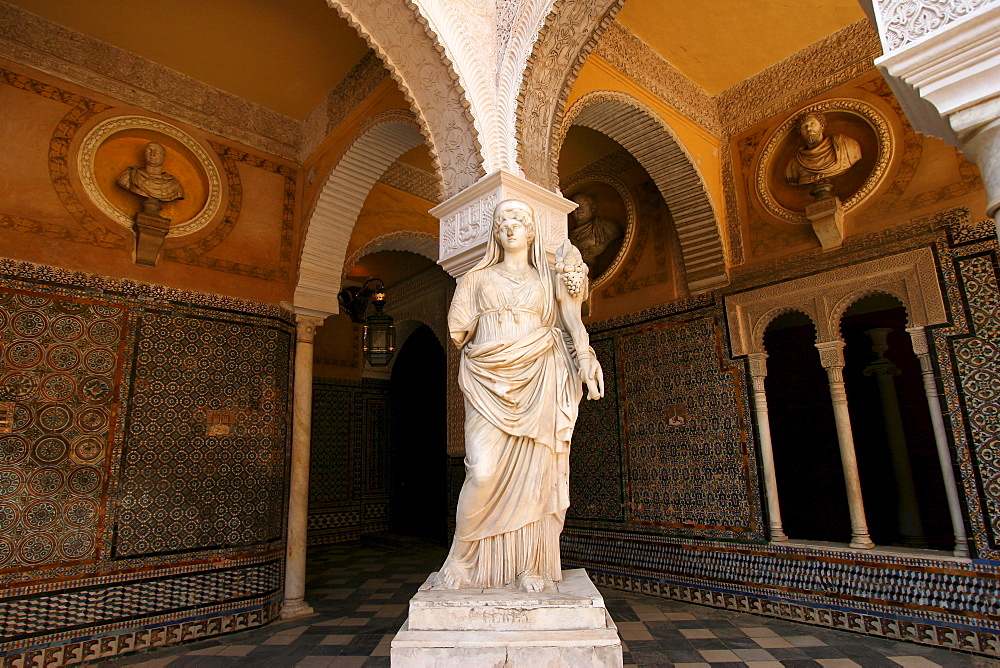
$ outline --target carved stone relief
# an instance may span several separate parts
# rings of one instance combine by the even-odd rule
[[[970,14],[997,0],[964,0],[957,2],[946,0],[875,0],[875,5],[880,16],[883,43],[891,50],[898,49]]]
[[[593,289],[607,281],[617,270],[630,250],[635,233],[636,219],[636,205],[626,185],[615,177],[604,174],[588,174],[562,185],[567,198],[577,203],[579,207],[570,215],[569,238],[580,250],[590,270],[590,281]]]
[[[133,226],[132,215],[138,210],[134,196],[125,191],[137,192],[135,188],[120,188],[116,182],[141,160],[146,146],[153,141],[164,146],[167,154],[166,162],[175,183],[183,187],[180,199],[165,191],[163,201],[168,201],[171,221],[167,237],[179,237],[199,231],[214,219],[222,206],[222,189],[220,172],[214,161],[200,143],[175,126],[156,119],[139,116],[119,116],[99,123],[84,138],[77,159],[79,171],[85,192],[94,204],[113,221],[129,229]]]
[[[845,213],[864,201],[878,186],[886,176],[894,153],[893,137],[888,123],[881,113],[868,103],[856,99],[834,98],[812,104],[796,112],[779,125],[767,140],[757,163],[754,177],[757,195],[767,211],[781,220],[793,223],[808,223],[806,208],[815,201],[810,194],[815,188],[814,181],[829,181],[834,195],[840,198]],[[821,136],[833,154],[839,152],[835,166],[827,168],[824,174],[812,173],[806,163],[816,168],[820,159],[808,155],[814,151],[803,146],[799,128],[814,120],[817,112],[828,120]]]
[[[812,320],[816,328],[818,342],[840,341],[840,319],[852,304],[868,295],[882,293],[896,297],[906,307],[909,327],[923,327],[947,322],[947,315],[937,274],[937,267],[932,249],[923,248],[906,252],[726,296],[725,300],[731,339],[733,357],[764,352],[764,332],[772,320],[783,313],[794,310],[804,313]]]

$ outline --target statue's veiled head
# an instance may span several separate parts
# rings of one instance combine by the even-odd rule
[[[500,237],[501,226],[505,221],[516,220],[523,225],[527,233],[527,240],[529,245],[533,243],[537,234],[534,213],[532,209],[527,203],[517,200],[505,200],[498,205],[494,211],[493,230],[493,236],[500,245],[504,247]]]

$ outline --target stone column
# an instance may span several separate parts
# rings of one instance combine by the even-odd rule
[[[774,542],[788,541],[788,537],[784,534],[782,526],[770,428],[768,408],[765,389],[766,367],[767,353],[752,353],[748,355],[753,391],[755,412],[757,420],[761,449],[763,471],[769,519],[770,540]]]
[[[875,61],[884,74],[914,128],[919,132],[938,137],[959,148],[979,167],[988,198],[987,213],[996,220],[1000,211],[1000,3],[988,2],[973,8],[972,3],[912,2],[913,11],[901,10],[899,0],[875,0],[875,16],[884,54]]]
[[[846,344],[841,340],[837,340],[815,344],[820,353],[821,363],[827,373],[835,420],[851,520],[852,532],[851,548],[870,549],[875,546],[869,535],[864,508],[846,392],[843,376],[844,359],[843,350]]]
[[[297,328],[295,356],[292,443],[292,454],[288,511],[284,598],[280,613],[283,620],[311,614],[314,609],[304,601],[309,489],[314,338],[316,330],[329,314],[314,310],[295,307]]]
[[[902,371],[884,355],[888,348],[887,337],[893,330],[889,328],[875,328],[865,332],[872,341],[872,349],[878,357],[865,368],[864,375],[875,378],[878,386],[883,417],[897,489],[897,520],[904,544],[913,547],[926,547],[916,490],[894,379]]]
[[[910,335],[914,351],[920,363],[925,391],[931,418],[933,431],[949,509],[949,513],[953,528],[955,539],[954,555],[960,557],[966,557],[970,555],[958,489],[955,478],[950,449],[940,401],[937,381],[935,376],[924,326],[906,328]]]

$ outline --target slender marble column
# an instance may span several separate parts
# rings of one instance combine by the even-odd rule
[[[921,368],[926,396],[931,418],[933,431],[941,469],[955,540],[954,555],[960,557],[966,557],[970,554],[952,461],[937,385],[925,330],[922,326],[906,328],[911,337],[914,351],[918,358]]]
[[[872,349],[878,357],[863,370],[866,376],[874,376],[878,386],[883,417],[897,489],[897,522],[905,545],[913,547],[926,547],[913,473],[894,379],[901,371],[885,354],[888,349],[887,337],[893,330],[889,328],[874,328],[865,332],[872,342]]]
[[[869,535],[864,508],[846,392],[843,376],[844,358],[843,351],[845,344],[841,339],[815,344],[820,353],[821,363],[827,372],[847,493],[852,529],[851,548],[870,549],[875,546]]]
[[[305,583],[305,566],[308,519],[308,496],[310,465],[312,391],[314,346],[313,342],[316,329],[323,324],[324,316],[314,310],[304,314],[305,309],[296,309],[296,343],[294,377],[294,401],[290,481],[284,598],[280,613],[283,620],[311,614],[314,609],[304,601]]]
[[[765,386],[767,353],[751,353],[748,355],[754,398],[754,404],[758,427],[761,449],[766,498],[769,518],[770,539],[774,542],[788,541],[788,537],[784,534],[781,519],[777,484],[773,456],[773,451]]]

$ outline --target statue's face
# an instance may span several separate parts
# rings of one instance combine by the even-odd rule
[[[590,221],[593,217],[595,208],[593,203],[588,197],[583,197],[574,200],[578,205],[575,215],[578,223],[582,224]]]
[[[499,242],[505,251],[515,251],[528,248],[534,236],[533,229],[516,219],[505,219],[498,225],[496,234]]]
[[[147,164],[154,166],[158,166],[163,164],[165,157],[165,148],[159,144],[151,142],[145,147],[145,156]]]
[[[818,119],[812,116],[808,116],[800,122],[800,133],[809,148],[813,148],[821,142],[823,138],[823,129],[822,125]]]

